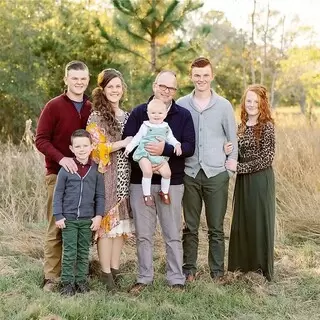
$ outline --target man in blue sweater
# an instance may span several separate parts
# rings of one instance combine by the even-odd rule
[[[184,187],[183,183],[185,158],[193,155],[195,148],[195,134],[193,122],[190,112],[176,104],[173,98],[177,90],[177,82],[176,75],[171,71],[162,71],[156,77],[153,87],[154,95],[145,103],[134,108],[126,124],[123,134],[124,138],[135,135],[144,121],[148,120],[147,109],[148,102],[154,98],[160,99],[166,104],[168,111],[167,117],[164,119],[169,125],[176,139],[181,143],[182,155],[177,157],[174,153],[174,147],[162,141],[150,143],[146,146],[146,150],[152,155],[158,156],[160,155],[170,157],[169,162],[172,174],[169,193],[171,200],[171,204],[169,205],[163,203],[159,194],[160,190],[161,175],[154,174],[152,180],[151,194],[154,198],[155,206],[146,206],[143,200],[143,196],[141,183],[142,179],[142,173],[137,162],[132,161],[132,167],[130,191],[130,200],[133,213],[137,240],[138,272],[137,281],[129,292],[138,293],[148,285],[152,284],[154,275],[153,266],[153,237],[156,229],[157,217],[160,223],[166,247],[167,267],[167,273],[166,277],[168,282],[171,287],[180,289],[184,289],[185,277],[182,272],[182,247],[180,234],[182,205],[181,205]],[[157,167],[153,168],[156,174]]]

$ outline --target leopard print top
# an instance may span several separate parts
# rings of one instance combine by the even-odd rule
[[[129,197],[129,190],[130,178],[131,168],[130,163],[128,159],[124,154],[124,150],[120,149],[122,150],[117,151],[117,198],[118,202],[125,197]],[[127,111],[123,119],[117,119],[117,120],[120,124],[121,131],[121,135],[122,135],[124,127],[129,117],[129,113]]]
[[[237,172],[239,174],[246,174],[256,172],[267,168],[271,166],[274,159],[275,153],[275,138],[274,125],[268,121],[262,129],[259,147],[255,140],[253,126],[247,126],[243,135],[239,137],[238,144],[239,155],[238,159]]]

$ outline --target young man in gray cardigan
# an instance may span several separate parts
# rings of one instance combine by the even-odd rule
[[[92,238],[92,232],[98,230],[104,213],[105,203],[105,188],[103,175],[97,169],[97,164],[93,163],[89,157],[92,150],[92,146],[90,133],[83,129],[78,129],[71,136],[71,144],[70,149],[74,153],[75,157],[74,161],[77,166],[77,170],[74,174],[62,167],[58,174],[57,181],[54,192],[53,205],[53,215],[56,221],[56,227],[62,230],[62,249],[63,249],[60,293],[64,295],[74,295],[76,292],[83,293],[90,291],[86,280],[87,276],[89,263],[89,250]]]
[[[189,94],[177,100],[177,104],[189,110],[193,119],[196,135],[196,150],[193,156],[186,158],[185,167],[183,206],[185,225],[183,232],[183,270],[187,281],[194,281],[197,269],[198,233],[203,201],[205,205],[205,212],[208,229],[209,250],[208,259],[211,277],[215,280],[220,280],[224,273],[224,256],[225,252],[223,224],[227,206],[229,177],[229,173],[224,166],[227,159],[233,164],[235,172],[237,161],[237,142],[235,118],[231,103],[211,89],[211,83],[214,77],[212,65],[208,59],[201,57],[194,60],[191,66],[191,79],[194,85],[194,90]],[[234,147],[232,152],[227,158],[223,148],[225,141],[231,141]]]

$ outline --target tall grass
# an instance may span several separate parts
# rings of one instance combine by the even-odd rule
[[[297,116],[291,119],[283,116],[278,116],[277,121],[275,170],[276,176],[277,206],[278,235],[281,236],[293,237],[307,240],[313,239],[320,245],[320,174],[319,170],[320,156],[320,127],[318,124],[311,126],[304,118]]]
[[[0,145],[1,158],[0,163],[1,168],[0,173],[0,217],[3,222],[13,223],[36,222],[44,219],[46,191],[44,185],[44,173],[45,175],[43,160],[42,156],[36,151],[23,145],[17,146],[8,143],[4,145]]]
[[[267,285],[261,277],[254,274],[242,275],[235,273],[227,277],[228,286],[221,287],[211,282],[207,265],[207,237],[205,220],[201,219],[199,254],[198,258],[199,280],[188,286],[186,292],[173,292],[168,289],[164,277],[166,264],[165,253],[160,233],[156,234],[154,259],[155,269],[155,279],[154,286],[135,298],[127,294],[125,289],[135,281],[136,265],[136,258],[134,241],[125,245],[122,258],[123,286],[115,295],[108,294],[95,278],[89,282],[94,290],[90,294],[66,299],[56,294],[43,294],[40,287],[42,276],[43,239],[45,228],[46,193],[44,183],[45,174],[43,157],[31,146],[15,146],[10,143],[0,146],[1,157],[0,190],[0,319],[111,319],[115,320],[126,319],[144,320],[165,319],[201,320],[224,319],[244,320],[251,319],[304,319],[311,320],[319,319],[320,278],[320,174],[318,169],[320,161],[320,125],[315,123],[311,126],[301,115],[281,114],[276,116],[276,156],[274,166],[276,178],[277,212],[275,265],[275,281]],[[232,207],[233,179],[230,184],[228,211],[225,222],[226,240],[228,240]],[[95,248],[91,254],[96,255]]]
[[[276,120],[276,156],[274,166],[276,177],[277,203],[277,236],[279,240],[286,236],[299,233],[301,237],[310,236],[319,242],[320,218],[320,173],[319,169],[320,157],[320,128],[318,124],[311,126],[302,116],[286,114],[279,114]],[[18,146],[8,143],[0,146],[1,157],[0,162],[1,169],[0,174],[0,217],[3,222],[23,224],[23,223],[44,221],[45,217],[46,193],[44,183],[44,177],[45,173],[43,156],[32,147],[23,145]],[[233,182],[230,183],[229,203],[232,203]],[[230,205],[228,206],[227,225],[230,220]]]

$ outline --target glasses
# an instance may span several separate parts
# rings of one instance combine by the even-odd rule
[[[165,85],[161,84],[157,84],[161,91],[168,91],[172,94],[176,92],[177,90],[177,88],[171,87],[169,87]]]

